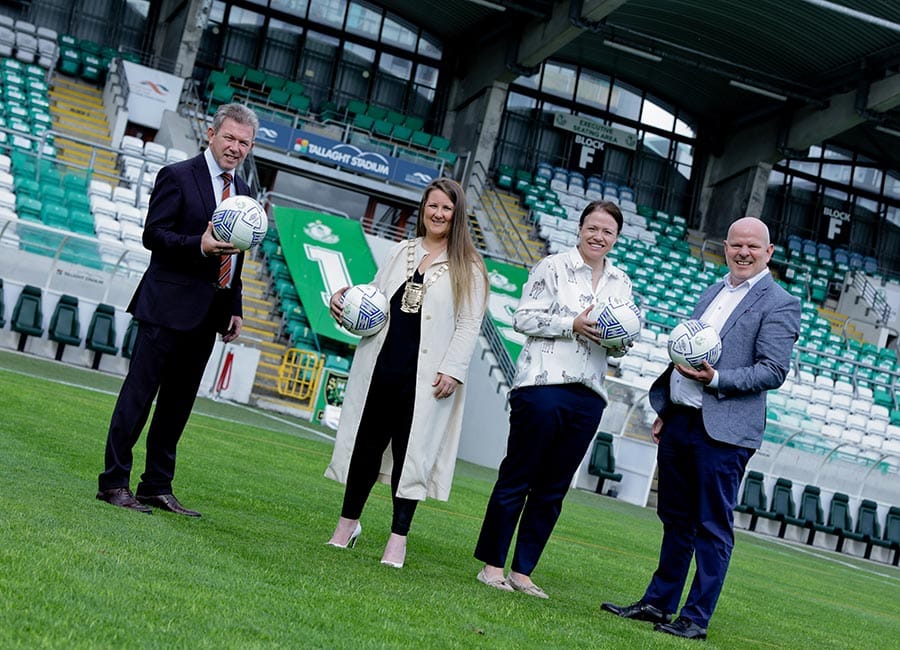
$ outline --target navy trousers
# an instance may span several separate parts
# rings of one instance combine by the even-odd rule
[[[605,405],[603,399],[595,392],[581,384],[522,387],[510,392],[510,431],[506,456],[500,465],[498,477],[489,501],[474,556],[490,566],[504,567],[517,523],[519,528],[511,569],[518,573],[529,576],[537,564],[561,512],[563,500],[573,476],[596,433]]]
[[[216,330],[210,318],[199,327],[190,331],[178,331],[147,323],[139,324],[131,361],[111,418],[105,453],[105,469],[99,476],[99,488],[103,490],[129,486],[133,457],[132,451],[147,421],[155,397],[156,405],[146,438],[146,465],[136,492],[141,495],[150,496],[172,493],[172,482],[175,471],[177,445],[190,415],[205,368],[215,342]]]
[[[657,514],[663,525],[663,535],[658,566],[642,599],[667,613],[676,612],[686,581],[692,559],[696,562],[695,576],[680,615],[706,628],[714,610],[724,582],[734,544],[733,515],[741,479],[754,450],[712,440],[705,431],[700,410],[676,406],[667,411],[658,449],[658,499]]]

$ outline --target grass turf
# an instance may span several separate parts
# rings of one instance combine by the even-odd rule
[[[601,600],[628,603],[640,596],[655,566],[661,529],[652,511],[581,491],[571,491],[553,537],[533,577],[552,597],[547,601],[492,590],[474,581],[479,565],[471,554],[495,473],[460,461],[450,501],[421,503],[410,538],[407,567],[397,571],[378,563],[389,532],[390,502],[386,486],[377,485],[363,515],[363,533],[355,550],[342,550],[324,546],[338,515],[343,487],[322,477],[332,447],[315,426],[208,400],[199,400],[181,443],[175,491],[186,506],[204,512],[199,520],[156,512],[151,517],[115,508],[94,499],[107,425],[120,379],[18,354],[1,352],[0,367],[0,647],[7,648],[368,648],[391,647],[444,648],[686,648],[691,643],[656,633],[646,624],[621,620],[599,610]],[[900,572],[897,568],[739,532],[732,565],[707,641],[709,648],[894,648],[900,638]],[[143,463],[143,438],[136,449],[134,485]]]

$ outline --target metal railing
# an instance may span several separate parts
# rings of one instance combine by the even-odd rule
[[[480,161],[475,161],[468,182],[469,195],[473,198],[473,207],[477,210],[481,210],[487,217],[492,227],[497,229],[500,234],[496,239],[502,251],[494,250],[490,248],[485,251],[489,256],[506,261],[527,266],[534,264],[537,260],[522,233],[521,229],[517,226],[514,218],[506,209],[490,179],[489,173]],[[517,242],[519,246],[518,250],[510,250],[505,243],[509,241]]]
[[[855,269],[851,274],[852,285],[858,292],[866,302],[874,313],[877,319],[876,325],[881,326],[891,322],[896,314],[894,312],[883,293],[878,290],[865,273]]]

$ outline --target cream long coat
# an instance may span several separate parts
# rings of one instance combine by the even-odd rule
[[[425,501],[426,497],[448,500],[454,471],[462,423],[466,376],[484,313],[486,281],[473,264],[471,301],[463,301],[458,317],[454,312],[452,291],[449,271],[445,272],[425,293],[421,310],[422,324],[417,366],[415,398],[410,436],[396,497]],[[332,459],[325,473],[327,477],[345,484],[360,421],[377,358],[386,336],[389,324],[377,334],[362,339],[356,351],[347,384]],[[401,241],[391,251],[387,261],[378,271],[373,282],[389,299],[407,280],[407,241]],[[450,398],[441,400],[435,399],[432,385],[439,371],[462,382]],[[393,466],[390,444],[382,457],[379,481],[389,484]],[[443,252],[425,272],[426,283],[438,264],[448,259]],[[426,252],[419,237],[416,241],[416,267],[420,263]]]

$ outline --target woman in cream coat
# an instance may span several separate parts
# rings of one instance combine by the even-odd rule
[[[343,548],[354,545],[361,532],[360,514],[376,479],[392,485],[394,516],[382,563],[400,569],[405,561],[407,535],[416,504],[427,497],[448,500],[455,465],[465,398],[464,381],[486,306],[487,277],[484,265],[472,243],[467,224],[464,191],[454,180],[436,179],[426,188],[420,206],[416,238],[396,244],[372,282],[388,297],[391,304],[388,325],[373,336],[362,339],[356,351],[346,391],[332,459],[325,476],[346,484],[341,516],[329,544]],[[339,323],[343,288],[331,298],[331,313]]]

